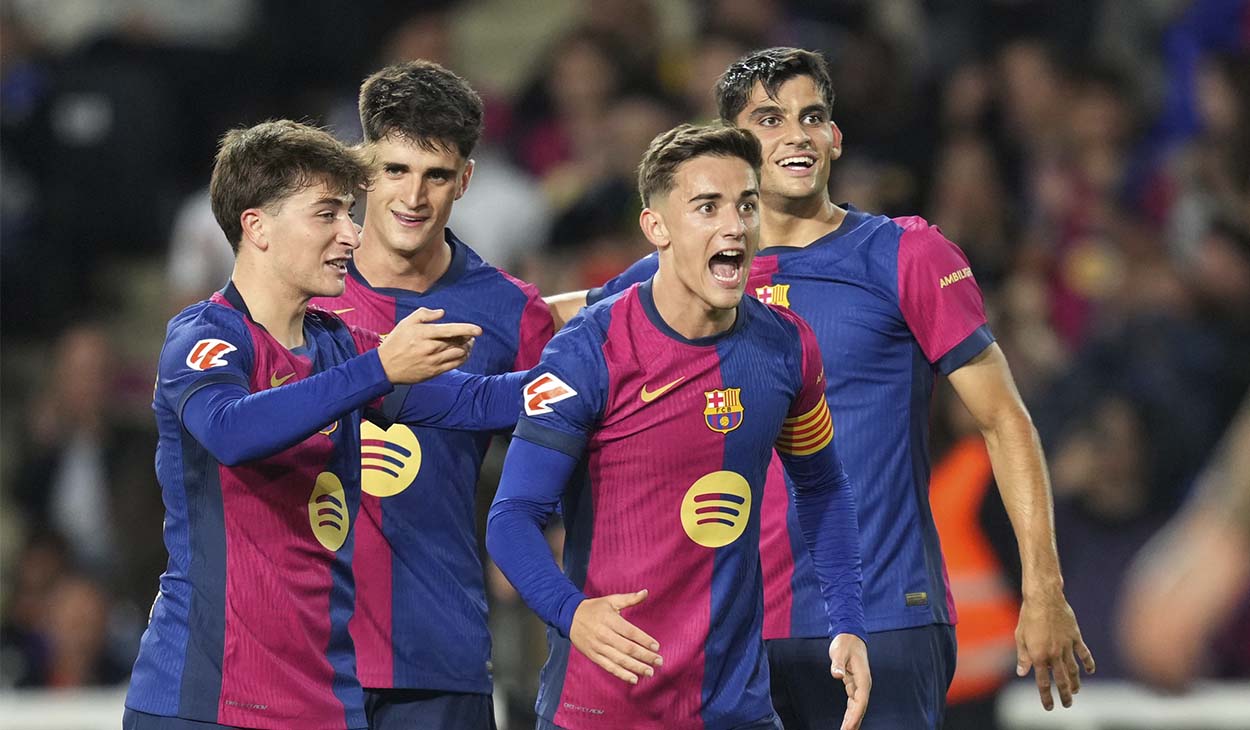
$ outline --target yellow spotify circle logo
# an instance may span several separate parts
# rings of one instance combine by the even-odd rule
[[[717,548],[730,544],[743,534],[751,513],[751,491],[749,483],[740,474],[730,471],[717,471],[703,476],[692,485],[683,498],[681,513],[682,525],[690,539],[704,547]]]
[[[414,433],[407,426],[397,423],[385,431],[371,422],[363,420],[361,431],[362,457],[362,488],[365,493],[378,497],[389,497],[404,491],[413,483],[421,467],[421,447]]]
[[[350,519],[344,489],[341,481],[334,473],[322,472],[318,476],[308,504],[309,517],[313,533],[322,546],[331,551],[338,551],[346,540],[350,526]]]

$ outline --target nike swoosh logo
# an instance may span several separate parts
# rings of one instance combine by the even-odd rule
[[[665,385],[660,387],[653,391],[648,391],[647,387],[645,383],[641,390],[640,396],[643,403],[650,403],[664,394],[684,380],[683,376]]]
[[[270,386],[274,388],[281,386],[294,376],[293,372],[279,378],[276,371],[271,374],[270,382]]]
[[[349,308],[332,310],[333,313],[337,315],[354,311],[355,307]]]

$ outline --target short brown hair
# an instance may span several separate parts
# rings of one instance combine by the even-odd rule
[[[213,214],[237,255],[242,237],[241,215],[245,210],[271,206],[312,185],[323,181],[332,191],[353,195],[368,185],[371,169],[359,152],[349,148],[322,129],[289,120],[272,120],[244,129],[232,129],[221,138],[210,183],[210,197]]]
[[[679,166],[690,159],[705,155],[740,158],[749,164],[758,176],[762,163],[761,147],[757,139],[750,133],[740,129],[719,124],[705,125],[683,124],[659,135],[653,139],[645,153],[638,169],[638,180],[639,192],[643,205],[649,208],[652,198],[668,194],[672,190],[674,177]]]
[[[803,49],[788,47],[775,47],[749,53],[730,66],[718,80],[715,91],[719,114],[724,123],[735,124],[737,117],[746,107],[755,83],[759,81],[770,98],[774,98],[780,86],[790,79],[801,76],[809,76],[816,85],[826,106],[831,110],[835,97],[827,63],[820,54]]]
[[[386,67],[369,76],[361,86],[358,103],[360,119],[365,141],[372,143],[394,134],[423,148],[432,150],[439,145],[456,150],[465,159],[470,156],[483,131],[483,101],[462,77],[434,62],[423,60],[415,60]]]

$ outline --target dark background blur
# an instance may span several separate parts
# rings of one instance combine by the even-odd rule
[[[683,0],[571,0],[428,2],[305,0],[3,0],[0,4],[0,239],[2,366],[0,565],[3,585],[0,686],[80,686],[124,682],[164,563],[150,388],[166,319],[224,284],[233,261],[205,194],[216,141],[225,130],[278,116],[313,121],[358,142],[355,97],[360,80],[382,64],[419,57],[438,61],[468,78],[488,104],[488,121],[472,186],[453,214],[451,227],[489,260],[553,293],[600,283],[649,250],[638,230],[634,167],[651,136],[681,121],[713,117],[712,82],[730,62],[751,48],[792,44],[822,51],[831,63],[846,154],[833,168],[833,198],[879,214],[922,214],[964,248],[985,295],[992,323],[1044,440],[1054,480],[1059,541],[1069,598],[1105,677],[1127,674],[1115,638],[1116,589],[1135,553],[1181,505],[1250,383],[1250,5],[1244,0]],[[544,646],[533,618],[494,576],[498,685],[519,714],[529,704]],[[1242,646],[1205,668],[1213,676],[1247,677],[1250,638]],[[935,462],[954,435],[938,423]],[[488,465],[483,499],[493,491]]]

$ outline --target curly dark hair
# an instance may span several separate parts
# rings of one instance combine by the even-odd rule
[[[359,97],[359,113],[365,141],[372,143],[391,135],[397,135],[427,150],[441,148],[457,150],[467,160],[483,132],[483,103],[479,96],[463,78],[436,63],[424,60],[416,60],[386,67],[369,76],[362,84]]]
[[[734,124],[738,115],[745,109],[755,83],[759,81],[770,98],[774,98],[780,86],[790,79],[801,76],[808,76],[813,79],[827,107],[832,108],[835,97],[827,63],[820,54],[807,50],[789,47],[776,47],[768,49],[753,51],[732,64],[718,80],[715,91],[719,115],[725,123]]]

